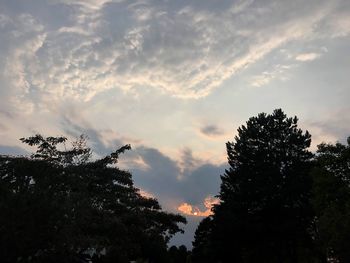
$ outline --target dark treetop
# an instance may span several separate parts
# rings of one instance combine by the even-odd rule
[[[312,155],[307,149],[312,141],[309,132],[304,132],[297,127],[297,117],[289,118],[279,109],[268,115],[263,113],[249,119],[246,124],[240,127],[234,141],[226,143],[229,167],[221,177],[222,181],[221,188],[219,195],[220,203],[214,207],[212,217],[203,221],[197,230],[194,244],[193,257],[195,262],[299,262],[302,257],[311,253],[312,249],[312,238],[309,230],[312,218],[310,199],[312,181],[309,173]]]

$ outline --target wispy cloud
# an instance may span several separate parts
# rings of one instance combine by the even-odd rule
[[[302,54],[298,54],[295,59],[298,61],[312,61],[320,57],[322,55],[319,53],[300,53]]]
[[[265,71],[260,74],[253,77],[251,81],[251,85],[255,87],[261,87],[266,85],[270,83],[271,81],[276,79],[284,81],[288,80],[288,75],[285,73],[292,68],[296,66],[292,64],[288,65],[284,65],[278,64],[273,67],[273,69],[269,71]]]

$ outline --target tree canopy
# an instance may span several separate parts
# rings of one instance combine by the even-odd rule
[[[311,253],[311,235],[309,231],[312,219],[310,199],[312,181],[309,172],[311,165],[312,153],[308,151],[311,141],[311,135],[297,127],[298,118],[289,118],[279,109],[270,114],[263,113],[249,119],[246,124],[240,127],[234,142],[226,143],[229,167],[221,177],[222,181],[219,197],[221,202],[214,207],[212,220],[203,221],[197,230],[193,249],[194,259],[200,255],[196,255],[196,251],[211,251],[217,262],[303,262],[299,260],[306,254]],[[209,234],[202,229],[210,229]]]
[[[67,150],[65,137],[44,137],[40,135],[20,139],[31,146],[37,146],[37,151],[30,157],[0,156],[0,253],[2,262],[84,262],[90,260],[94,262],[130,262],[130,260],[145,259],[151,262],[165,262],[163,258],[166,252],[166,245],[172,235],[183,230],[179,228],[178,223],[186,223],[185,218],[179,215],[164,212],[156,199],[142,196],[139,191],[133,184],[132,175],[127,171],[121,170],[116,166],[120,154],[129,149],[129,145],[124,146],[107,156],[95,160],[91,160],[91,150],[87,147],[85,138],[81,137]]]
[[[346,146],[340,143],[332,144],[327,144],[323,143],[319,145],[316,155],[315,166],[312,173],[314,179],[313,196],[312,200],[315,212],[316,232],[316,241],[321,254],[326,258],[335,260],[337,262],[350,262],[350,253],[349,249],[350,243],[350,136]]]

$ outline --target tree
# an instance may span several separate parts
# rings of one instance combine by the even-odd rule
[[[164,212],[156,199],[143,197],[133,183],[131,173],[119,169],[116,165],[119,155],[130,148],[129,144],[124,146],[113,153],[101,159],[90,160],[91,150],[87,147],[85,138],[81,137],[67,150],[59,145],[65,144],[67,139],[63,137],[49,137],[45,138],[39,135],[20,140],[39,149],[30,158],[20,157],[0,156],[0,252],[3,262],[82,262],[90,260],[94,262],[126,262],[140,258],[146,259],[150,262],[162,262],[161,256],[166,254],[166,245],[172,235],[180,231],[178,224],[187,222],[182,216]]]
[[[175,246],[171,246],[168,251],[169,261],[171,263],[186,263],[188,259],[190,256],[190,254],[186,247],[187,246],[182,245],[178,247]]]
[[[347,141],[347,146],[337,142],[335,145],[322,143],[318,147],[316,158],[316,164],[312,172],[314,180],[313,192],[313,196],[312,200],[316,214],[316,224],[317,244],[325,258],[336,260],[336,262],[350,262],[350,253],[349,249],[350,243],[350,136]]]
[[[301,258],[307,258],[312,248],[312,242],[309,229],[311,225],[312,211],[310,204],[311,180],[309,173],[312,155],[307,149],[311,142],[311,136],[297,127],[298,117],[288,118],[280,108],[269,115],[263,113],[249,119],[246,124],[240,127],[234,142],[226,143],[229,167],[221,177],[222,181],[219,195],[220,203],[214,207],[213,221],[209,235],[212,249],[217,261],[224,262],[303,262]],[[204,234],[206,239],[209,234]],[[194,241],[200,244],[200,240]]]
[[[194,241],[192,242],[193,246],[192,253],[192,261],[195,263],[208,263],[215,262],[214,254],[212,249],[211,238],[213,224],[213,220],[211,216],[208,216],[201,221],[197,228],[195,232]]]

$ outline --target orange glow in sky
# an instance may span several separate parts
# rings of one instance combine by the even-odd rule
[[[212,214],[211,208],[214,207],[212,206],[219,203],[219,199],[216,198],[211,196],[209,196],[205,198],[203,203],[206,208],[206,210],[205,211],[201,211],[197,206],[193,206],[190,204],[186,203],[186,202],[179,205],[177,210],[186,215],[197,216],[202,217],[206,217]]]

